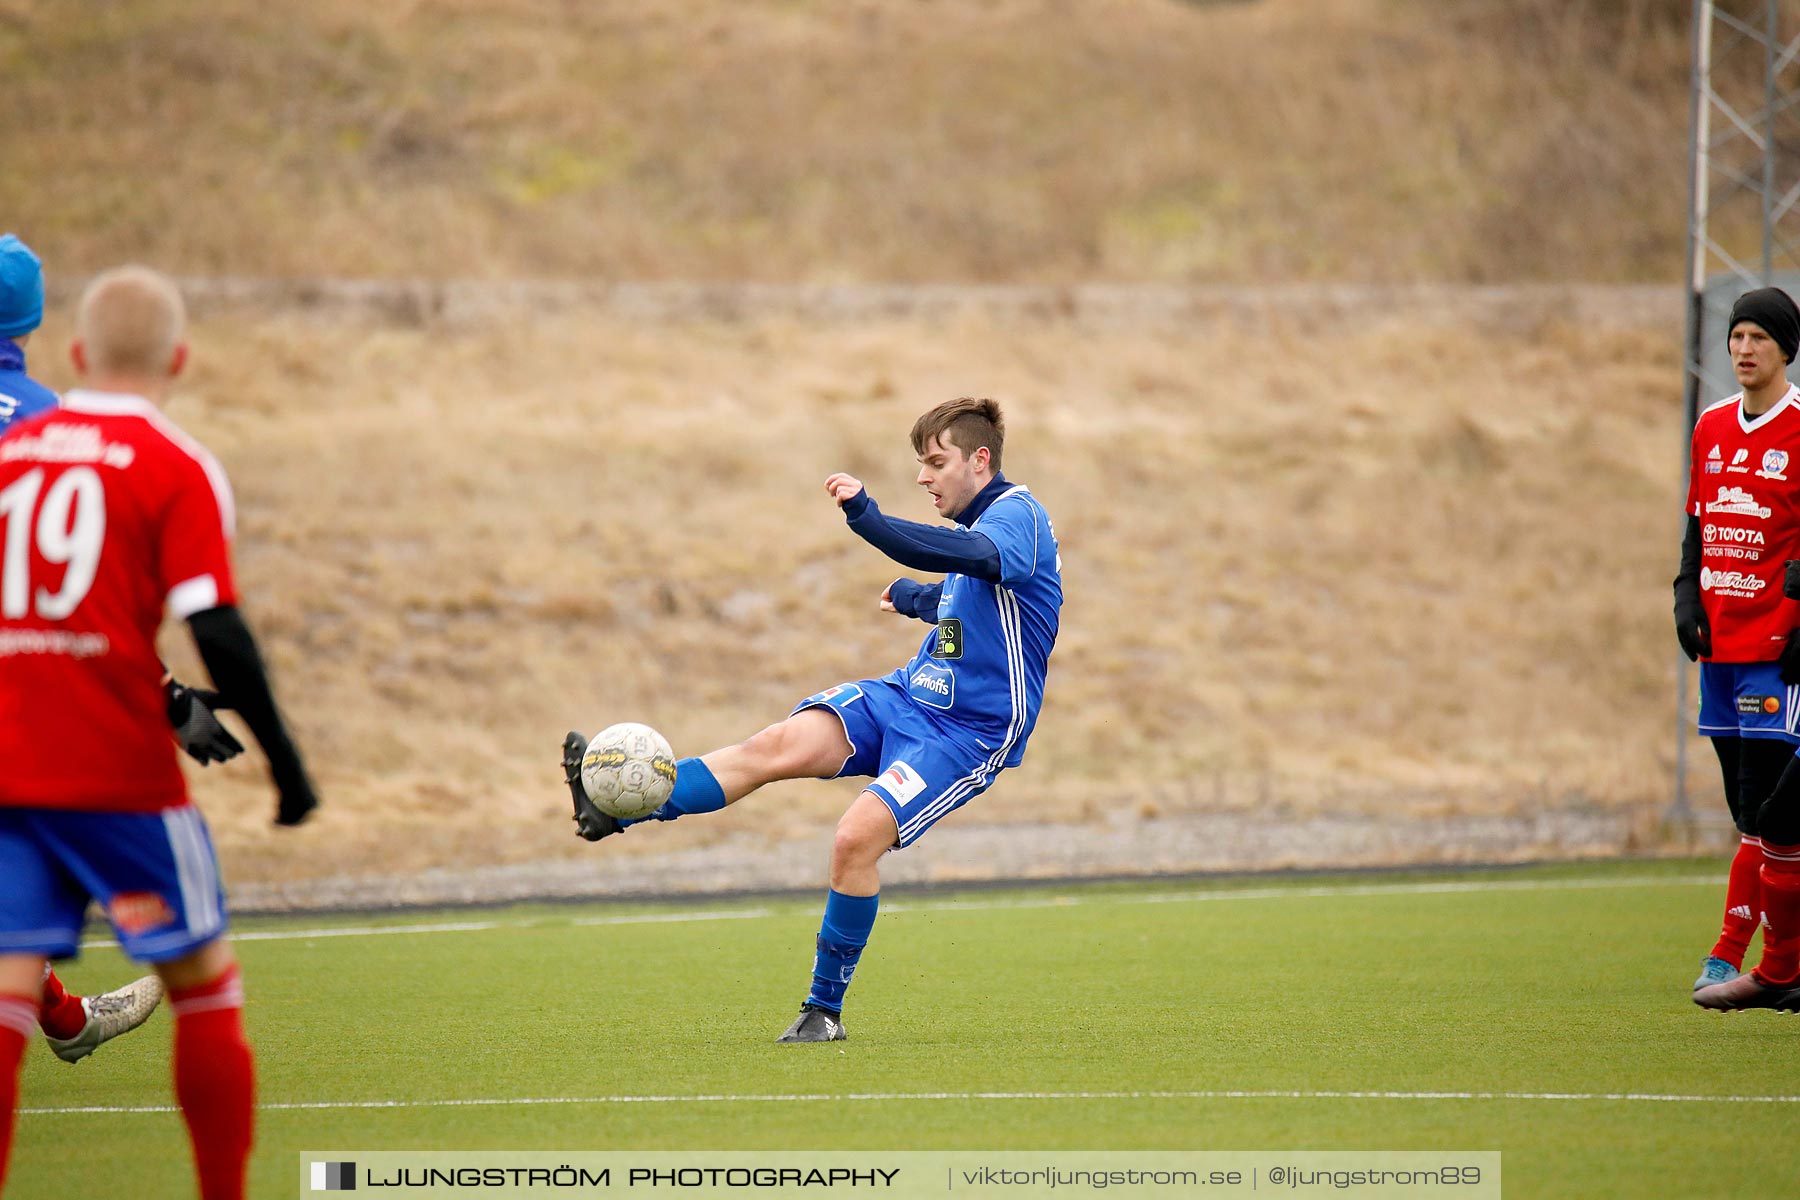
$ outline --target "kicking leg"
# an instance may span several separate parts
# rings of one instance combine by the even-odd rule
[[[830,778],[836,775],[852,753],[841,718],[826,708],[806,708],[782,721],[767,727],[740,744],[713,751],[697,761],[703,764],[723,798],[720,807],[735,802],[769,782],[800,778]],[[682,785],[678,774],[677,793]]]
[[[716,811],[777,779],[833,777],[852,753],[841,720],[827,710],[810,707],[764,729],[742,743],[714,751],[702,757],[678,760],[675,786],[668,801],[654,813],[640,820],[671,821],[683,816]],[[621,821],[598,811],[586,797],[579,776],[581,754],[586,742],[579,732],[571,731],[565,740],[563,762],[576,813],[579,834],[595,841],[639,822],[632,820]]]
[[[812,984],[797,1020],[777,1041],[790,1043],[843,1040],[847,1035],[840,1019],[844,995],[872,930],[879,903],[879,860],[899,839],[893,814],[877,795],[864,790],[839,822],[831,854],[829,891],[816,946]]]

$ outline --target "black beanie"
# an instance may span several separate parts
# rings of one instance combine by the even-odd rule
[[[1800,349],[1800,309],[1784,289],[1767,287],[1744,293],[1736,300],[1731,311],[1727,337],[1741,321],[1750,321],[1761,327],[1780,347],[1787,362],[1792,363]]]

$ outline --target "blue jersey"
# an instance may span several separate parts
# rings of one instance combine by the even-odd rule
[[[9,338],[0,338],[0,434],[4,434],[10,425],[39,413],[57,408],[59,402],[56,393],[25,374],[25,358],[22,348]]]
[[[984,506],[968,528],[989,538],[1000,555],[1000,578],[997,583],[962,574],[948,574],[939,593],[935,626],[910,664],[892,676],[915,702],[969,729],[988,750],[1005,750],[1002,766],[1018,766],[1041,708],[1048,660],[1058,632],[1062,595],[1060,554],[1047,512],[1025,486],[1012,484]]]

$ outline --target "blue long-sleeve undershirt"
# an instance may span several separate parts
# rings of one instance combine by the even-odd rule
[[[959,574],[997,583],[1001,581],[1001,559],[996,545],[984,534],[974,530],[946,528],[887,517],[863,490],[842,505],[850,529],[902,566],[935,573]]]
[[[942,590],[942,583],[932,583],[922,584],[907,578],[894,580],[889,589],[889,599],[898,614],[918,619],[933,624],[937,624],[937,612]]]

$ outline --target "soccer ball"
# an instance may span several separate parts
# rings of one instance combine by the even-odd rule
[[[583,755],[580,774],[584,790],[592,803],[604,812],[620,819],[642,818],[655,811],[670,797],[676,778],[676,765],[669,742],[657,731],[646,725],[625,721],[606,728],[591,739]]]

